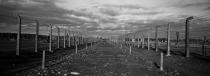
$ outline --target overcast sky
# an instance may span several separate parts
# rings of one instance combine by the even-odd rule
[[[210,0],[0,0],[0,32],[17,32],[17,13],[23,17],[23,32],[31,33],[35,33],[34,26],[33,27],[35,18],[40,21],[41,27],[41,33],[46,34],[48,29],[47,26],[50,24],[58,26],[64,24],[67,26],[72,26],[70,27],[72,30],[87,31],[93,34],[96,32],[102,33],[108,35],[108,34],[113,35],[118,35],[124,32],[130,32],[144,29],[147,27],[158,25],[165,25],[169,22],[176,22],[184,19],[190,16],[194,16],[200,18],[210,18]],[[209,25],[206,23],[202,23],[205,28]],[[195,30],[192,27],[191,30]]]

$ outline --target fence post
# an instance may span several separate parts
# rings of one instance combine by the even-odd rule
[[[129,50],[130,56],[132,53],[132,49],[131,44]]]
[[[168,24],[167,33],[167,52],[166,56],[171,56],[170,51],[170,24]]]
[[[60,48],[60,29],[61,28],[57,27],[57,31],[58,29],[57,34],[58,34],[57,41],[57,47]]]
[[[50,25],[50,34],[49,47],[49,51],[52,52],[53,52],[52,49],[52,25]]]
[[[81,35],[81,45],[83,45],[84,44],[83,39],[83,35]]]
[[[78,36],[76,36],[75,39],[75,45],[76,55],[78,51]]]
[[[179,32],[176,32],[176,46],[178,46],[179,40]]]
[[[144,36],[142,39],[142,48],[144,48]]]
[[[78,45],[76,44],[78,44],[77,40],[75,46],[76,51],[76,55],[78,51]]]
[[[73,46],[75,46],[75,33],[73,33]]]
[[[64,31],[63,40],[63,48],[66,48],[66,45],[65,47],[66,43],[66,31],[64,27]]]
[[[43,50],[42,59],[42,69],[45,69],[45,50]]]
[[[91,49],[93,45],[92,43],[92,40],[90,41],[91,45]]]
[[[204,36],[203,41],[202,48],[203,52],[203,56],[206,56],[206,49],[205,45],[206,41],[206,36]]]
[[[70,48],[71,46],[71,36],[69,31],[68,36],[68,41],[69,43],[68,44]]]
[[[160,65],[160,71],[163,71],[163,52],[161,50],[161,54]]]
[[[142,48],[144,48],[144,34],[142,32],[142,37],[143,35],[142,40]]]
[[[136,45],[136,37],[135,39],[136,36],[134,32],[133,37],[133,47],[137,46]]]
[[[140,39],[139,32],[137,38],[138,36],[138,48],[140,48]]]
[[[86,46],[86,50],[87,50],[88,44],[88,39],[86,37],[85,42]]]
[[[147,41],[148,45],[147,43],[148,49],[149,51],[150,49],[150,33],[148,31],[147,35],[148,33],[148,39]]]
[[[189,20],[193,19],[193,17],[188,17],[186,20],[185,34],[185,47],[186,57],[190,57],[189,44]]]
[[[38,20],[35,20],[36,24],[36,29],[35,42],[35,52],[38,52],[39,44],[39,38],[38,40],[39,36],[39,24]]]
[[[158,49],[158,26],[156,26],[155,29],[155,50],[157,53]]]
[[[16,51],[16,55],[19,56],[20,49],[21,43],[21,16],[18,16],[18,25],[19,23],[18,28],[17,38]]]

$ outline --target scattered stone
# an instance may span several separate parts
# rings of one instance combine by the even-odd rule
[[[64,74],[64,76],[68,76],[68,74]]]
[[[75,72],[71,72],[72,75],[79,75],[81,73]]]
[[[61,74],[61,72],[56,72],[59,74]]]

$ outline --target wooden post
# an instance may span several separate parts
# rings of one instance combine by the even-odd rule
[[[157,53],[158,49],[158,26],[156,26],[155,31],[155,50]]]
[[[19,23],[18,28],[17,38],[16,51],[16,55],[19,56],[20,49],[21,45],[21,16],[18,16],[18,25]]]
[[[206,49],[205,45],[206,41],[206,36],[204,36],[203,41],[202,48],[203,52],[203,56],[206,56]]]
[[[149,51],[150,49],[150,33],[148,31],[147,35],[148,34],[147,44],[148,48]]]
[[[163,71],[163,52],[161,50],[161,54],[160,65],[160,71]]]
[[[167,52],[166,56],[171,56],[170,51],[170,24],[168,24],[167,33]]]
[[[49,51],[52,52],[53,52],[52,49],[52,25],[50,25],[50,34],[49,47]]]
[[[193,19],[193,17],[188,17],[186,20],[185,34],[185,49],[186,57],[190,57],[189,44],[189,20]]]
[[[66,29],[64,29],[64,39],[63,37],[64,45],[63,45],[65,49],[66,47]]]
[[[38,40],[39,36],[39,24],[38,20],[34,20],[36,21],[36,29],[35,42],[35,52],[38,52],[39,44],[39,38]]]
[[[58,31],[57,30],[58,35],[57,40],[57,47],[60,48],[60,29],[61,28],[57,27]]]
[[[42,69],[45,69],[45,50],[43,50],[42,59]]]

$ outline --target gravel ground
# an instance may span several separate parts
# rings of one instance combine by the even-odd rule
[[[125,51],[123,51],[117,47],[114,46],[107,42],[99,42],[99,43],[91,48],[88,48],[88,50],[80,50],[80,52],[76,54],[67,55],[53,62],[48,62],[47,65],[48,65],[46,69],[44,70],[42,70],[40,66],[37,67],[32,69],[15,74],[15,75],[20,76],[157,76],[164,75],[164,73],[159,71],[154,65],[149,62],[145,62],[147,61],[141,59],[141,58],[134,55],[130,55]],[[54,63],[58,62],[57,63],[57,64]]]
[[[14,75],[19,76],[203,76],[207,75],[206,76],[210,75],[208,71],[209,71],[209,67],[205,66],[210,66],[207,62],[199,60],[196,60],[192,58],[186,58],[179,56],[164,57],[164,71],[160,71],[159,68],[159,62],[160,58],[159,53],[152,51],[153,50],[148,51],[144,49],[134,48],[132,48],[132,55],[129,54],[129,52],[128,47],[124,46],[121,48],[116,44],[110,42],[102,41],[92,47],[93,48],[89,47],[86,51],[86,49],[80,50],[79,53],[66,55],[61,58],[56,60],[53,62],[47,62],[47,66],[46,69],[42,70],[40,65],[37,67],[29,70],[20,72]]]

